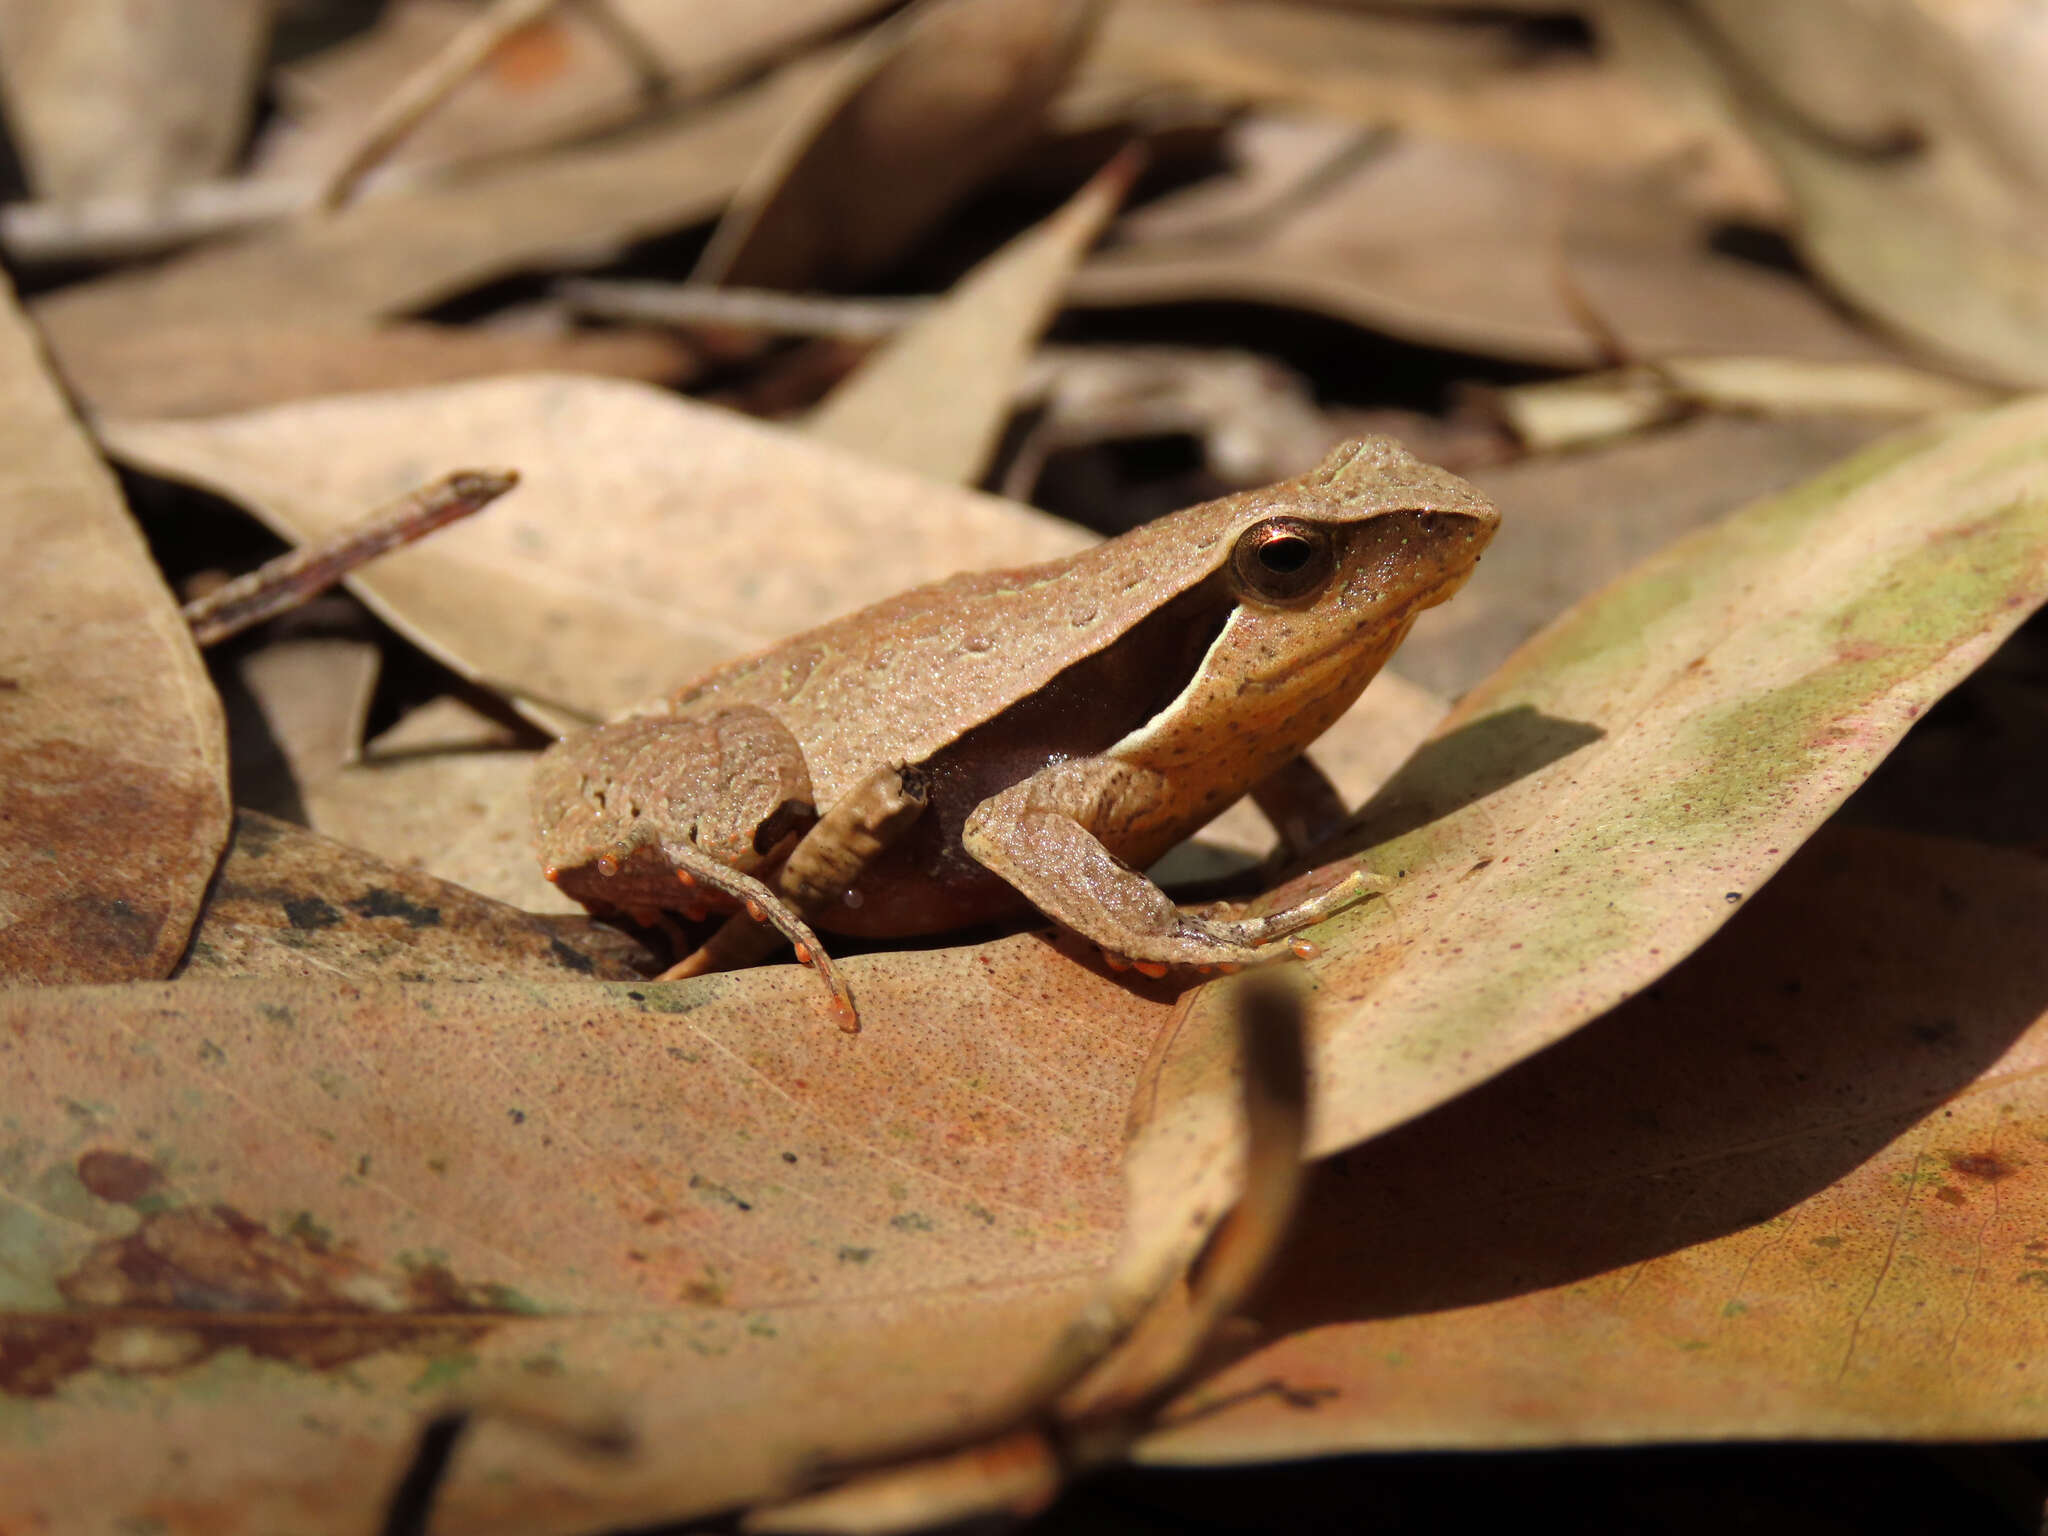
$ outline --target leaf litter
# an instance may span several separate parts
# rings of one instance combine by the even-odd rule
[[[1482,1446],[1707,1434],[2038,1434],[2038,1409],[2004,1383],[2027,1346],[2025,1055],[2039,1011],[2008,945],[1963,975],[1922,941],[2020,930],[2036,893],[2023,857],[1822,832],[1778,884],[1757,889],[1933,698],[2038,602],[2039,401],[1942,423],[1788,495],[1892,412],[1938,411],[1973,395],[1828,298],[1798,253],[1907,337],[1965,320],[1931,366],[1984,374],[1981,317],[2012,305],[1976,215],[1932,228],[1995,140],[1994,213],[2026,178],[2026,50],[1994,45],[1996,7],[1938,42],[1988,103],[1966,126],[1917,81],[1928,151],[1855,164],[1833,209],[1758,127],[1655,75],[1606,7],[1590,27],[1260,4],[1115,7],[1089,60],[1092,7],[986,0],[920,7],[823,50],[810,42],[860,7],[802,7],[691,36],[703,59],[648,94],[647,50],[584,47],[638,0],[614,0],[514,35],[378,161],[350,208],[45,290],[32,302],[68,376],[138,460],[222,489],[303,540],[463,462],[516,464],[529,486],[467,529],[359,578],[382,612],[469,684],[383,633],[378,692],[364,651],[288,652],[289,620],[218,658],[237,723],[236,791],[346,840],[245,818],[177,983],[9,994],[9,1081],[29,1084],[6,1158],[7,1381],[33,1435],[29,1518],[155,1518],[171,1529],[267,1529],[317,1507],[360,1529],[420,1453],[423,1415],[471,1412],[434,1525],[573,1532],[797,1495],[821,1466],[887,1465],[1014,1403],[1053,1339],[1139,1328],[1099,1380],[1207,1336],[1183,1262],[1228,1208],[1237,1129],[1222,997],[1106,977],[1076,945],[1033,935],[846,959],[890,1023],[845,1056],[794,966],[650,988],[631,941],[545,903],[525,840],[526,729],[477,690],[495,686],[551,729],[629,705],[726,656],[930,575],[1078,549],[1090,535],[971,492],[841,454],[653,389],[561,375],[391,389],[506,366],[648,373],[763,411],[802,410],[868,343],[775,341],[839,300],[730,293],[722,316],[568,331],[534,284],[564,269],[680,277],[709,218],[727,214],[704,275],[748,244],[761,281],[930,293],[1025,230],[1127,137],[1149,138],[1155,170],[1070,290],[1051,348],[1020,368],[1057,278],[1048,261],[990,344],[884,392],[880,419],[948,408],[911,461],[1077,509],[1098,528],[1274,475],[1359,427],[1387,425],[1487,481],[1508,512],[1498,557],[1418,637],[1331,744],[1351,800],[1394,778],[1332,849],[1408,871],[1390,896],[1320,930],[1302,985],[1320,1074],[1311,1145],[1330,1155],[1309,1228],[1256,1312],[1272,1342],[1186,1397],[1146,1456],[1222,1460],[1386,1444]],[[439,42],[347,83],[339,52],[284,182],[215,184],[275,220],[291,177],[332,165]],[[1877,19],[1785,97],[1844,144],[1897,122],[1861,47],[1898,19]],[[1590,1161],[1626,1211],[1669,1211],[1671,1136],[1696,1169],[1793,1149],[1695,1190],[1688,1217],[1564,1241]],[[2026,720],[2023,665],[1945,712],[1940,758],[2022,785],[1971,711]],[[170,569],[242,569],[262,558],[191,553],[193,500],[144,484],[147,525]],[[1660,1143],[1614,1084],[1738,1095],[1718,1124],[1673,1110]],[[947,25],[1010,38],[1020,91],[960,76]],[[1196,347],[1301,371],[1307,388],[1194,382]],[[1002,1502],[1002,1434],[952,1461],[959,1508]],[[888,118],[955,85],[959,127],[889,141]],[[1845,1131],[1826,1094],[1769,1065],[1807,1059],[1873,1107]],[[1813,912],[1829,895],[1894,942],[1877,963]],[[929,170],[912,208],[870,168],[882,142]],[[1856,261],[1943,248],[1901,288]],[[804,233],[829,215],[860,235],[850,268]],[[1080,342],[1103,382],[1045,394]],[[927,313],[956,347],[971,283]],[[197,899],[219,843],[180,840]],[[1513,1057],[1590,1021],[1589,1030],[1483,1087]],[[1786,1056],[1728,1047],[1731,1013]],[[1833,5],[1781,24],[1827,44]],[[1572,601],[1582,605],[1488,678],[1502,656]],[[1216,830],[1240,862],[1264,844],[1245,826]],[[1117,1168],[1135,1100],[1130,1213]],[[1814,986],[1769,993],[1793,959]],[[1905,915],[1931,882],[1940,922]]]

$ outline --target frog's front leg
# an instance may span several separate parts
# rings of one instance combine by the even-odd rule
[[[974,858],[1024,894],[1038,909],[1112,953],[1152,971],[1168,965],[1231,965],[1268,959],[1266,947],[1366,896],[1376,888],[1370,877],[1356,873],[1316,896],[1263,917],[1223,919],[1183,909],[1146,876],[1120,861],[1102,841],[1136,829],[1161,804],[1170,803],[1170,787],[1159,772],[1106,758],[1086,758],[1057,763],[983,802],[967,820],[961,843]]]
[[[858,1017],[841,983],[831,974],[821,946],[806,928],[798,938],[788,925],[834,906],[872,861],[894,844],[924,811],[928,798],[922,774],[915,767],[885,766],[870,773],[805,833],[777,873],[774,896],[764,893],[746,903],[745,912],[730,919],[691,954],[664,975],[679,978],[752,964],[766,957],[776,945],[778,933],[793,940],[799,961],[820,966],[834,995],[833,1010],[843,1029],[858,1031]]]

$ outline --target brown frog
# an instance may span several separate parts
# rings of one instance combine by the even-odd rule
[[[1306,475],[1183,510],[1068,558],[1022,569],[964,574],[909,591],[720,668],[660,702],[551,746],[535,770],[534,801],[545,874],[582,903],[639,917],[738,909],[670,978],[757,961],[785,937],[826,980],[841,1027],[858,1029],[857,1016],[812,927],[858,936],[929,934],[1033,907],[1152,975],[1171,965],[1234,967],[1285,950],[1279,943],[1375,888],[1363,874],[1264,917],[1230,916],[1180,907],[1140,871],[1248,791],[1280,825],[1289,791],[1309,791],[1324,831],[1336,796],[1300,754],[1357,699],[1424,609],[1448,599],[1465,581],[1497,526],[1497,512],[1475,488],[1380,438],[1348,442]]]

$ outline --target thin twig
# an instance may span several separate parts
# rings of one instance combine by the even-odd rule
[[[490,7],[461,28],[437,53],[405,79],[379,104],[355,143],[330,174],[316,201],[323,211],[335,211],[348,201],[358,184],[490,57],[509,37],[542,18],[562,0],[496,0]]]
[[[239,178],[195,183],[150,195],[120,194],[69,201],[12,203],[0,208],[0,245],[12,261],[25,265],[154,255],[202,239],[273,223],[299,212],[317,195],[317,185],[308,179]]]
[[[458,471],[375,513],[361,523],[329,539],[290,552],[184,606],[183,614],[199,646],[213,645],[310,599],[369,561],[483,508],[519,482],[514,470]]]
[[[572,279],[558,284],[555,293],[584,318],[681,326],[724,327],[777,334],[868,341],[891,337],[930,309],[934,301],[926,298],[845,298],[740,288],[715,288],[708,285]]]

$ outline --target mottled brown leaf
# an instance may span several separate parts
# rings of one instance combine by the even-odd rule
[[[184,944],[227,831],[229,813],[220,705],[194,645],[109,472],[73,419],[11,294],[0,288],[0,687],[0,979],[16,981],[110,981],[167,975]]]
[[[867,1028],[854,1038],[830,1026],[814,977],[793,964],[681,984],[376,984],[273,980],[45,991],[16,1001],[0,1049],[11,1114],[0,1147],[10,1261],[0,1283],[1,1523],[74,1527],[153,1517],[170,1536],[193,1532],[356,1532],[373,1523],[425,1415],[451,1399],[595,1405],[635,1430],[640,1453],[624,1464],[580,1456],[533,1429],[485,1424],[458,1460],[435,1522],[442,1531],[565,1532],[673,1518],[789,1491],[816,1466],[941,1431],[1012,1389],[1084,1298],[1112,1248],[1123,1202],[1117,1160],[1129,1092],[1168,995],[1155,985],[1129,986],[1028,934],[977,949],[847,959]]]
[[[566,980],[581,976],[628,982],[659,967],[637,970],[627,962],[634,946],[611,930],[577,919],[548,920],[415,871],[399,869],[356,849],[292,824],[246,810],[238,812],[226,856],[210,890],[179,974],[186,977],[288,976],[411,981]]]

